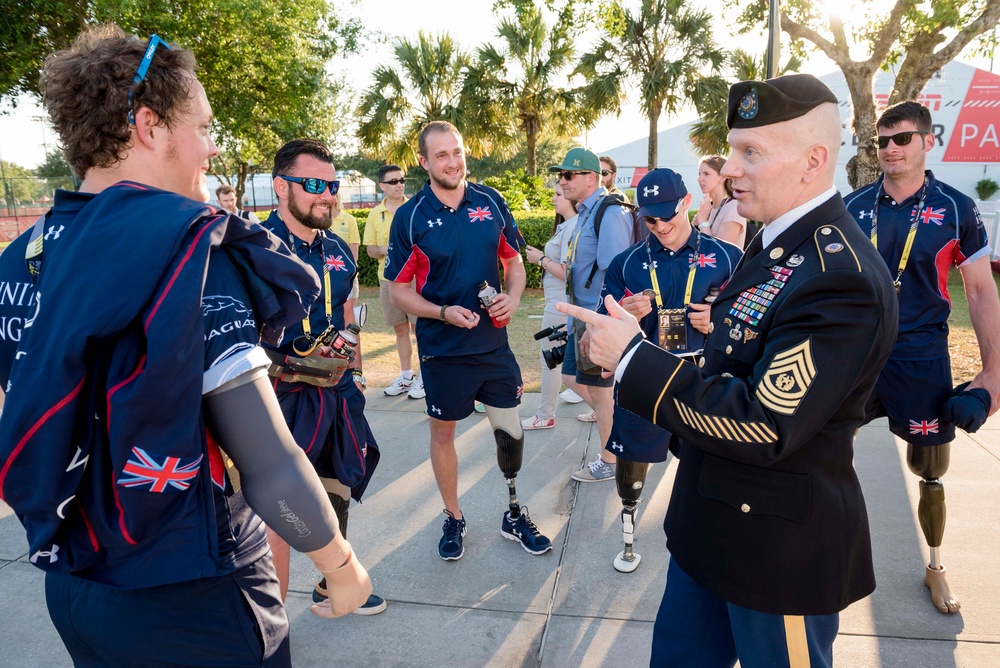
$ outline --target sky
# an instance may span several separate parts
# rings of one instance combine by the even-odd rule
[[[449,32],[466,48],[471,49],[483,41],[493,38],[496,18],[492,10],[493,0],[361,0],[357,5],[346,10],[387,35],[415,37],[419,30],[435,33]],[[44,158],[46,146],[51,150],[57,143],[57,136],[42,120],[45,111],[31,98],[23,97],[11,115],[0,115],[0,159],[27,167],[36,167]],[[628,103],[619,117],[607,116],[597,126],[579,138],[579,143],[599,153],[648,135],[648,123],[635,104]],[[391,42],[367,44],[362,54],[333,62],[334,75],[356,87],[358,95],[363,90],[375,65],[393,61]],[[802,71],[821,76],[835,70],[835,64],[818,54],[806,64]],[[693,110],[671,117],[661,116],[659,127],[660,131],[697,118]],[[734,41],[725,28],[721,28],[720,42],[725,46],[732,46]],[[720,8],[720,0],[695,0],[692,4]],[[962,58],[965,62],[989,69],[989,60]],[[592,34],[583,38],[577,52],[582,54],[593,38]],[[883,4],[894,4],[889,0],[877,0]]]

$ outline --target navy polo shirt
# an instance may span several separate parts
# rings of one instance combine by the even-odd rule
[[[876,196],[880,195],[877,207],[877,240],[879,253],[885,261],[893,278],[897,275],[900,260],[914,213],[918,216],[918,226],[908,261],[900,281],[902,286],[899,298],[899,332],[892,357],[903,359],[933,359],[948,356],[947,335],[951,305],[947,287],[948,273],[952,266],[963,267],[991,253],[986,231],[975,203],[957,190],[936,180],[932,172],[928,170],[926,199],[921,210],[917,213],[921,191],[901,202],[897,202],[883,192],[883,176],[874,183],[850,194],[845,199],[848,210],[869,237],[876,210]]]
[[[463,202],[455,209],[445,206],[432,191],[429,181],[418,194],[400,206],[393,218],[385,268],[385,280],[407,283],[414,280],[416,292],[435,305],[460,305],[480,314],[480,322],[471,330],[455,327],[437,319],[417,318],[416,331],[421,356],[453,356],[486,353],[499,348],[507,342],[506,328],[496,328],[478,300],[478,285],[484,280],[499,291],[502,283],[497,259],[518,256],[524,241],[507,205],[498,191],[482,185],[466,182]]]
[[[312,268],[320,278],[321,292],[310,308],[309,321],[311,334],[318,336],[331,324],[339,330],[344,328],[344,306],[352,293],[354,280],[357,274],[357,266],[348,244],[338,236],[328,231],[321,231],[311,243],[302,240],[291,233],[276,211],[272,211],[269,217],[261,224],[287,244],[297,257]],[[298,321],[295,325],[287,327],[279,347],[263,345],[286,355],[295,355],[292,346],[293,341],[304,333],[303,323]],[[329,278],[330,294],[330,312],[327,313],[326,301],[327,277]]]
[[[712,288],[718,289],[728,281],[742,255],[741,250],[733,244],[705,235],[693,229],[686,243],[677,252],[664,247],[651,232],[644,240],[616,256],[609,265],[597,312],[606,313],[603,296],[609,294],[617,301],[653,288],[650,267],[655,271],[663,308],[676,309],[685,307],[684,298],[691,264],[696,264],[691,296],[692,303],[703,303]],[[692,326],[688,320],[687,329],[688,350],[672,352],[696,352],[703,349],[706,336]],[[639,322],[647,339],[656,343],[658,322],[655,304],[653,311]]]

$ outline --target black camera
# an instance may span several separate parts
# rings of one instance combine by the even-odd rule
[[[564,358],[566,350],[566,342],[561,345],[542,351],[542,355],[546,364],[549,369],[554,369],[561,364]],[[534,334],[534,339],[539,340],[546,338],[550,341],[566,341],[568,337],[567,331],[560,331],[565,329],[565,324],[562,324],[544,329]]]

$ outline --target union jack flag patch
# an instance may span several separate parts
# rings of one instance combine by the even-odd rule
[[[920,221],[924,224],[928,224],[932,222],[939,226],[940,226],[944,223],[946,209],[944,208],[934,209],[928,206],[919,215]]]
[[[123,474],[131,477],[120,479],[118,484],[125,487],[134,488],[149,485],[148,491],[162,493],[170,488],[182,491],[189,489],[191,485],[190,481],[197,477],[203,456],[186,462],[180,458],[166,456],[161,461],[140,448],[134,446],[132,454],[123,469]]]
[[[475,209],[469,208],[467,210],[469,215],[470,221],[475,221],[482,222],[485,220],[493,220],[492,214],[488,206],[484,207],[476,207]]]
[[[917,434],[925,436],[932,433],[939,433],[939,429],[938,418],[931,421],[922,420],[918,422],[913,420],[909,420],[910,434]]]
[[[347,271],[346,264],[342,256],[335,256],[331,254],[326,256],[325,255],[324,268],[327,273],[334,270],[339,271]]]
[[[697,264],[699,268],[716,267],[716,260],[715,253],[707,254],[700,253],[697,258],[693,262]]]

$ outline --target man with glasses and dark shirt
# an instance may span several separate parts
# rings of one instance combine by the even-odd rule
[[[346,536],[351,498],[360,500],[378,461],[378,448],[364,413],[365,403],[360,340],[356,337],[349,364],[342,356],[344,351],[338,350],[334,334],[354,324],[356,295],[353,291],[358,267],[346,241],[330,231],[334,201],[339,188],[331,152],[323,143],[308,138],[289,141],[276,152],[271,172],[278,206],[262,224],[284,242],[293,253],[321,277],[321,291],[306,317],[289,326],[280,345],[265,345],[272,363],[269,369],[285,420],[295,439],[314,466],[340,522],[341,533]],[[289,572],[288,545],[269,527],[269,536],[283,596],[287,593]],[[386,609],[386,601],[373,593],[354,614],[375,615]],[[324,578],[314,587],[313,600],[320,603],[330,595]],[[344,365],[350,366],[350,374],[341,372]]]
[[[557,175],[565,197],[579,202],[576,228],[572,235],[567,265],[567,281],[568,303],[594,310],[598,305],[606,272],[613,258],[632,245],[633,220],[630,213],[621,206],[613,205],[604,209],[598,233],[596,216],[602,200],[609,194],[601,182],[602,167],[598,156],[585,148],[577,147],[568,152],[561,164],[551,166],[548,171]],[[583,325],[570,318],[567,327],[568,337],[563,366],[563,383],[581,396],[593,412],[581,415],[578,419],[597,422],[600,452],[597,458],[572,474],[573,479],[582,482],[612,481],[615,477],[615,455],[605,449],[611,430],[613,418],[613,379],[603,378],[598,367],[589,363],[586,357],[586,342]]]
[[[616,187],[617,166],[615,160],[609,156],[600,156],[601,170],[601,183],[608,193],[620,196],[624,201],[628,202],[627,196],[620,190]]]
[[[385,266],[390,230],[394,214],[405,201],[405,174],[398,165],[387,164],[379,168],[377,177],[379,186],[385,196],[382,202],[371,210],[368,216],[363,241],[369,256],[378,261],[379,299],[386,324],[393,328],[396,349],[400,364],[401,374],[382,391],[388,396],[397,396],[405,392],[410,399],[422,399],[425,395],[422,380],[412,372],[413,349],[411,341],[411,321],[416,322],[404,310],[392,303],[389,294],[389,282],[385,278]]]
[[[257,340],[279,341],[283,328],[304,315],[319,289],[316,275],[259,226],[209,206],[205,174],[218,151],[210,136],[212,113],[190,52],[152,36],[147,44],[111,25],[84,31],[68,49],[47,57],[39,84],[70,166],[83,178],[79,192],[56,191],[54,207],[0,256],[0,282],[21,286],[23,301],[0,303],[2,317],[25,321],[17,348],[0,348],[0,372],[7,394],[0,426],[0,494],[26,527],[30,562],[45,571],[46,602],[53,622],[76,665],[290,665],[287,621],[261,519],[274,527],[294,548],[306,552],[336,590],[330,600],[311,609],[322,617],[340,616],[362,604],[371,592],[371,582],[342,535],[316,474],[289,433],[266,375],[267,359]]]
[[[883,174],[876,182],[845,197],[848,209],[879,251],[894,279],[899,302],[899,332],[896,344],[866,407],[866,422],[887,415],[891,431],[907,443],[907,462],[911,471],[920,477],[918,516],[931,555],[923,577],[935,608],[944,613],[958,612],[961,603],[950,591],[938,553],[945,527],[945,496],[941,477],[947,472],[956,425],[972,434],[1000,405],[1000,353],[996,333],[1000,331],[1000,304],[989,261],[991,250],[979,212],[971,199],[936,178],[926,167],[926,157],[935,145],[930,110],[919,102],[907,101],[886,108],[876,122],[878,157]],[[979,342],[983,370],[970,382],[953,389],[948,344],[948,319],[952,309],[947,290],[950,267],[958,266],[964,281],[970,317]]]

